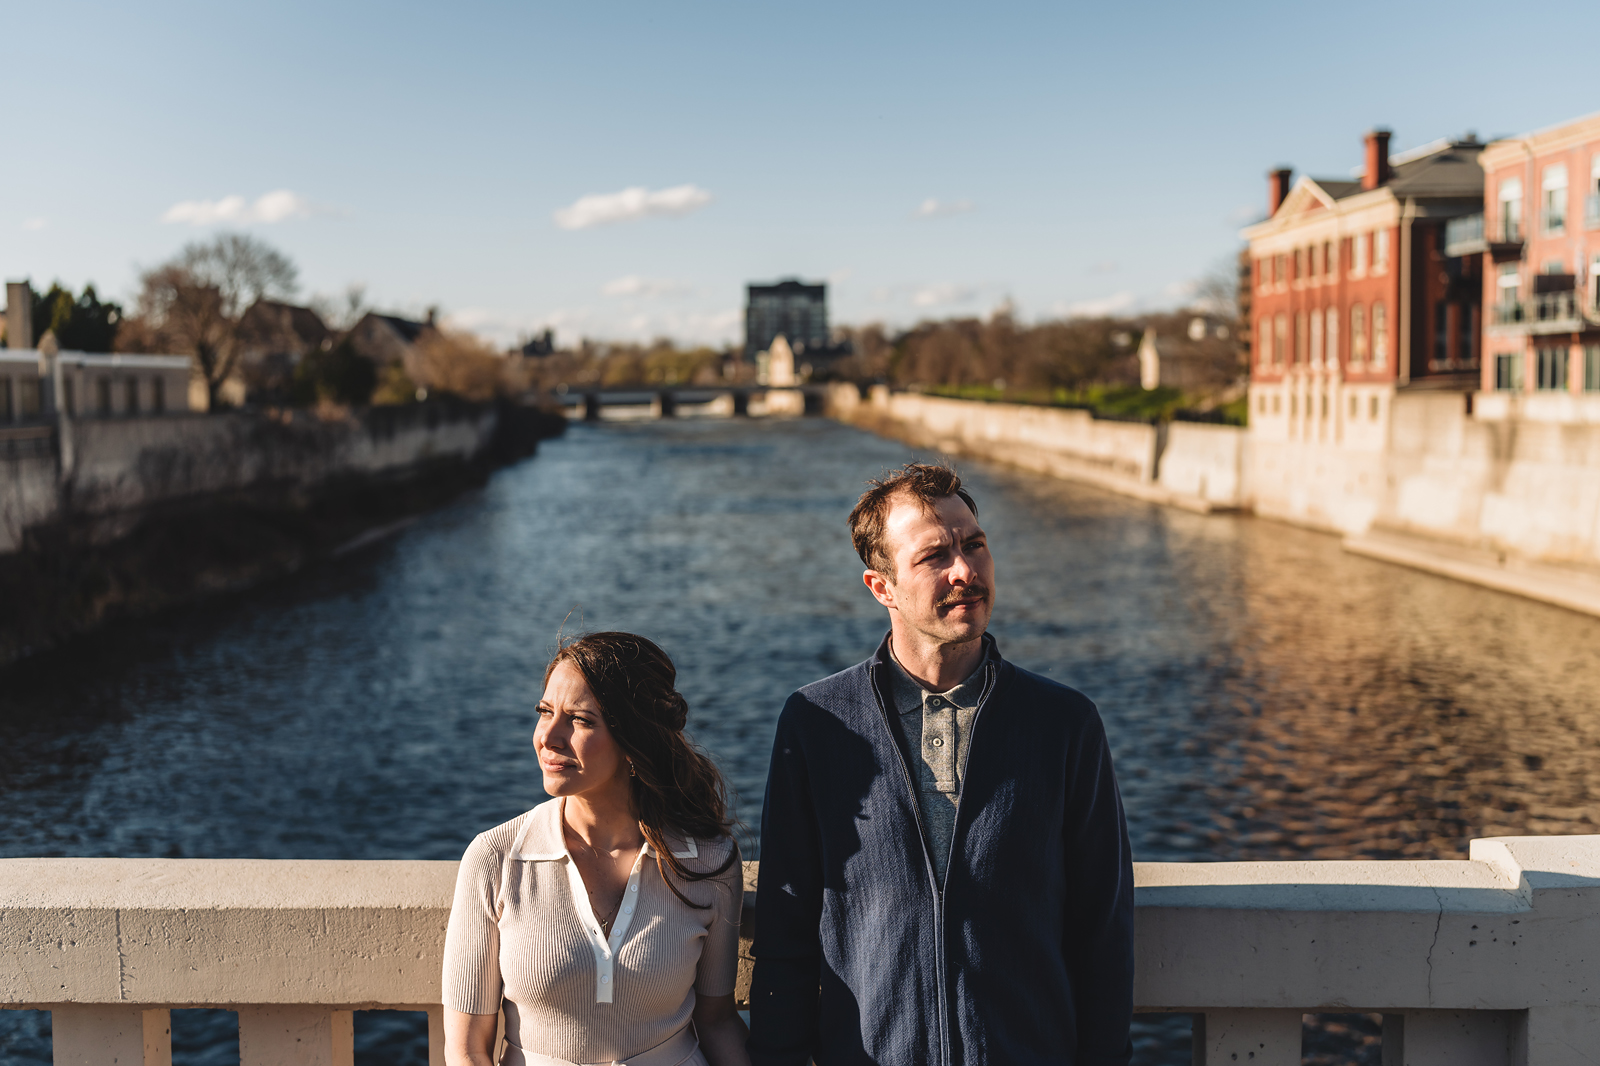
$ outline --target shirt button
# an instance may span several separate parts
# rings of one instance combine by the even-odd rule
[[[935,737],[932,742],[935,747],[941,747],[944,742],[942,737]]]
[[[629,906],[624,908],[624,913],[631,915],[633,912],[633,906]]]
[[[639,887],[635,884],[630,886],[630,892],[637,892]]]
[[[609,983],[610,978],[609,975],[602,975],[601,980],[602,983]]]
[[[932,697],[929,702],[934,706],[941,706],[943,701],[940,697]]]

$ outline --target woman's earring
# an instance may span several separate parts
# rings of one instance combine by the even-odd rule
[[[634,764],[630,759],[629,764],[630,770],[629,777],[637,777],[636,768]]]

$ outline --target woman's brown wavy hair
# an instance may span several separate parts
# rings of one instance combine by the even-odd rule
[[[688,900],[667,875],[668,866],[681,880],[699,881],[720,875],[731,866],[738,851],[730,847],[727,859],[715,870],[699,873],[687,869],[673,853],[665,838],[666,831],[707,841],[731,836],[724,779],[710,758],[683,734],[689,706],[675,687],[676,669],[662,648],[642,636],[621,632],[598,632],[564,643],[545,670],[545,684],[557,665],[568,661],[581,672],[601,707],[606,724],[634,768],[629,779],[633,804],[643,835],[655,851],[664,882],[684,903],[704,909]]]

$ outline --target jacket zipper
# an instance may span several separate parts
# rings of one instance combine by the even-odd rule
[[[945,954],[945,923],[944,890],[954,858],[956,839],[959,831],[961,803],[965,790],[965,770],[971,759],[978,721],[996,684],[998,668],[991,662],[986,665],[986,683],[975,711],[969,739],[967,760],[960,769],[961,791],[958,795],[944,877],[936,878],[928,847],[929,838],[922,820],[914,779],[899,744],[894,744],[911,801],[911,807],[924,853],[925,866],[933,892],[940,1051],[939,1060],[941,1066],[950,1066],[950,1050],[948,1036],[950,1021],[947,994],[947,970]],[[874,663],[869,678],[874,697],[892,741],[895,735],[889,713],[878,687],[879,664]]]

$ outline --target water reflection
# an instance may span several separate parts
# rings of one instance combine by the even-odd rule
[[[657,638],[677,660],[695,734],[730,775],[747,825],[757,825],[773,720],[791,689],[866,657],[885,625],[863,587],[843,520],[865,476],[909,457],[906,448],[833,423],[810,421],[582,425],[472,496],[411,526],[393,542],[269,588],[113,632],[0,677],[0,855],[456,858],[469,837],[541,799],[529,738],[538,674],[560,629],[633,628]],[[1012,660],[1084,690],[1099,703],[1114,747],[1139,860],[1462,856],[1473,835],[1593,832],[1600,621],[1345,554],[1333,538],[1246,517],[1198,516],[997,468],[965,464],[998,560],[999,596],[993,631]]]

